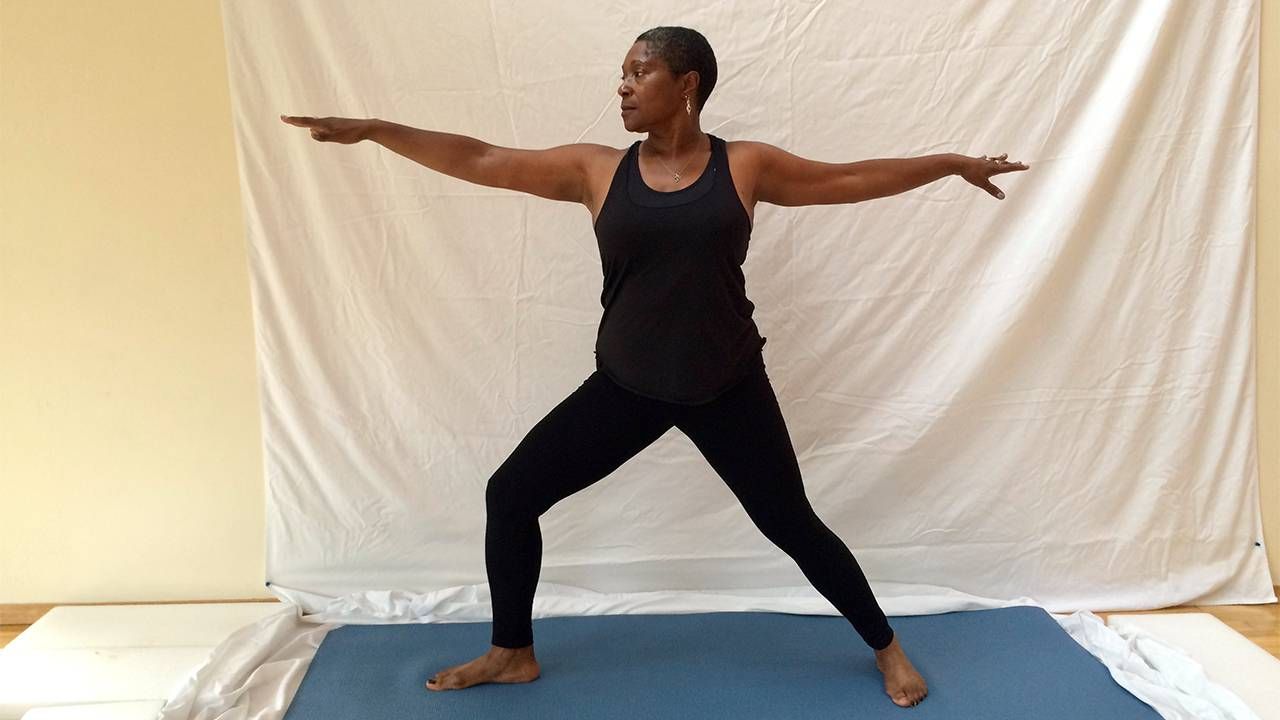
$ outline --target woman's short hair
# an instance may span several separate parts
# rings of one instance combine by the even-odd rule
[[[636,38],[636,42],[643,41],[647,43],[649,52],[662,58],[675,76],[691,71],[697,71],[699,75],[696,102],[697,110],[701,110],[716,84],[717,66],[713,50],[705,37],[694,29],[677,26],[658,26],[645,31]]]

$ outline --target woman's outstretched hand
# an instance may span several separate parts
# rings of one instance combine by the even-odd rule
[[[1007,172],[1027,170],[1029,166],[1019,162],[1006,162],[1007,153],[995,158],[988,158],[985,154],[980,158],[965,157],[959,174],[967,181],[976,186],[985,190],[998,199],[1004,199],[1004,193],[987,179],[994,175]]]
[[[302,116],[292,116],[280,115],[281,120],[285,123],[301,127],[311,127],[311,136],[318,141],[327,142],[336,142],[344,144],[353,144],[365,139],[370,125],[370,120],[333,117],[318,118]]]

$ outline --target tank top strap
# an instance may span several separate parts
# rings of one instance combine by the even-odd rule
[[[728,170],[727,155],[727,147],[723,139],[711,134],[708,134],[711,142],[712,160],[721,172]]]
[[[710,141],[711,157],[706,172],[710,172],[714,170],[715,184],[722,188],[728,184],[723,181],[729,177],[729,169],[726,144],[723,138],[707,133]]]
[[[712,135],[713,149],[713,159],[717,165],[718,175],[720,179],[721,192],[732,199],[735,206],[741,207],[741,202],[738,197],[736,188],[731,171],[728,157],[727,142],[720,137]]]

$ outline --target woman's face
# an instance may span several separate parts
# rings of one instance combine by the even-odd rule
[[[684,112],[684,90],[671,73],[665,62],[658,56],[649,54],[646,41],[635,42],[624,59],[621,69],[620,84],[617,91],[621,98],[620,107],[624,126],[628,131],[641,132],[646,128],[668,117],[677,110]]]

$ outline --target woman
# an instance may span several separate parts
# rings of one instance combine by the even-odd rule
[[[803,159],[763,142],[725,141],[701,130],[698,118],[716,82],[716,59],[704,36],[686,27],[657,27],[639,35],[623,61],[619,92],[624,128],[648,136],[625,149],[578,143],[538,151],[498,147],[467,136],[416,129],[379,120],[280,116],[287,123],[309,128],[316,140],[351,144],[368,138],[429,168],[474,183],[584,204],[591,215],[604,266],[603,313],[596,343],[596,372],[533,427],[487,482],[485,553],[493,607],[492,645],[482,657],[438,672],[426,685],[431,690],[460,689],[487,682],[528,682],[540,676],[533,649],[531,612],[541,561],[540,515],[562,499],[602,479],[674,426],[686,434],[728,485],[762,533],[795,560],[807,578],[843,614],[874,652],[889,696],[899,706],[916,705],[927,693],[926,683],[907,658],[854,557],[840,539],[818,518],[806,497],[796,456],[763,363],[762,346],[741,272],[757,201],[786,206],[856,202],[895,195],[955,173],[1000,199],[1004,194],[987,180],[991,175],[1029,168],[1025,164],[951,154],[834,164]]]

